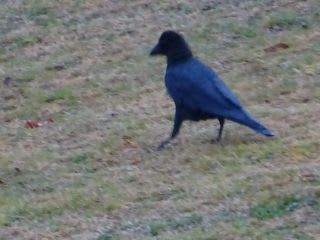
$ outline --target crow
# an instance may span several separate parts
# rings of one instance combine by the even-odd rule
[[[182,123],[186,120],[197,121],[211,119],[218,119],[220,126],[218,137],[214,141],[220,141],[222,135],[225,119],[230,120],[246,126],[265,136],[275,136],[272,132],[257,121],[243,108],[240,102],[232,91],[212,69],[194,57],[189,46],[181,34],[174,31],[164,31],[161,35],[157,44],[150,52],[150,56],[163,55],[167,57],[167,66],[165,76],[165,84],[168,92],[175,104],[175,115],[173,129],[171,135],[158,146],[159,150],[163,149],[168,143],[178,135]]]

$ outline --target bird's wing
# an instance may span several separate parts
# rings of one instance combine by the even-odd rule
[[[165,78],[168,91],[176,104],[182,103],[183,105],[192,109],[196,109],[213,115],[219,117],[227,117],[235,111],[242,109],[242,107],[239,101],[229,88],[209,67],[197,60],[192,60],[192,61],[172,67],[167,69],[166,77]]]

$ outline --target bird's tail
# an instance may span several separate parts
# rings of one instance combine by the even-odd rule
[[[252,129],[257,132],[266,136],[274,136],[274,135],[271,131],[261,124],[256,120],[248,113],[243,110],[244,111],[239,112],[235,114],[232,114],[229,119],[238,123],[246,126]]]

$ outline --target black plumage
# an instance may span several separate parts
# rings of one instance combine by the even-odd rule
[[[175,104],[176,109],[173,129],[170,137],[160,144],[159,149],[163,147],[178,135],[182,122],[186,120],[196,121],[210,119],[218,119],[220,124],[219,133],[217,139],[219,141],[222,135],[225,119],[233,121],[246,126],[265,136],[273,136],[272,132],[261,124],[245,111],[240,102],[235,95],[230,89],[219,77],[212,69],[200,61],[194,58],[191,50],[187,43],[181,35],[173,31],[164,31],[157,44],[150,53],[150,55],[165,55],[167,58],[167,67],[165,77],[165,84],[169,94],[172,98]]]

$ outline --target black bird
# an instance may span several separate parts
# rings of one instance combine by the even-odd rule
[[[172,98],[175,104],[175,116],[173,129],[170,137],[165,140],[159,145],[158,149],[162,149],[167,144],[176,137],[184,120],[199,121],[209,119],[219,119],[220,127],[218,136],[216,140],[219,141],[222,135],[225,119],[233,121],[246,126],[265,136],[273,136],[274,134],[252,117],[249,113],[245,111],[238,99],[230,89],[219,77],[212,69],[200,61],[193,57],[192,51],[183,37],[179,33],[172,31],[166,31],[162,33],[157,44],[150,53],[151,56],[158,55],[164,55],[167,59],[167,67],[165,77],[165,84],[169,94]]]

